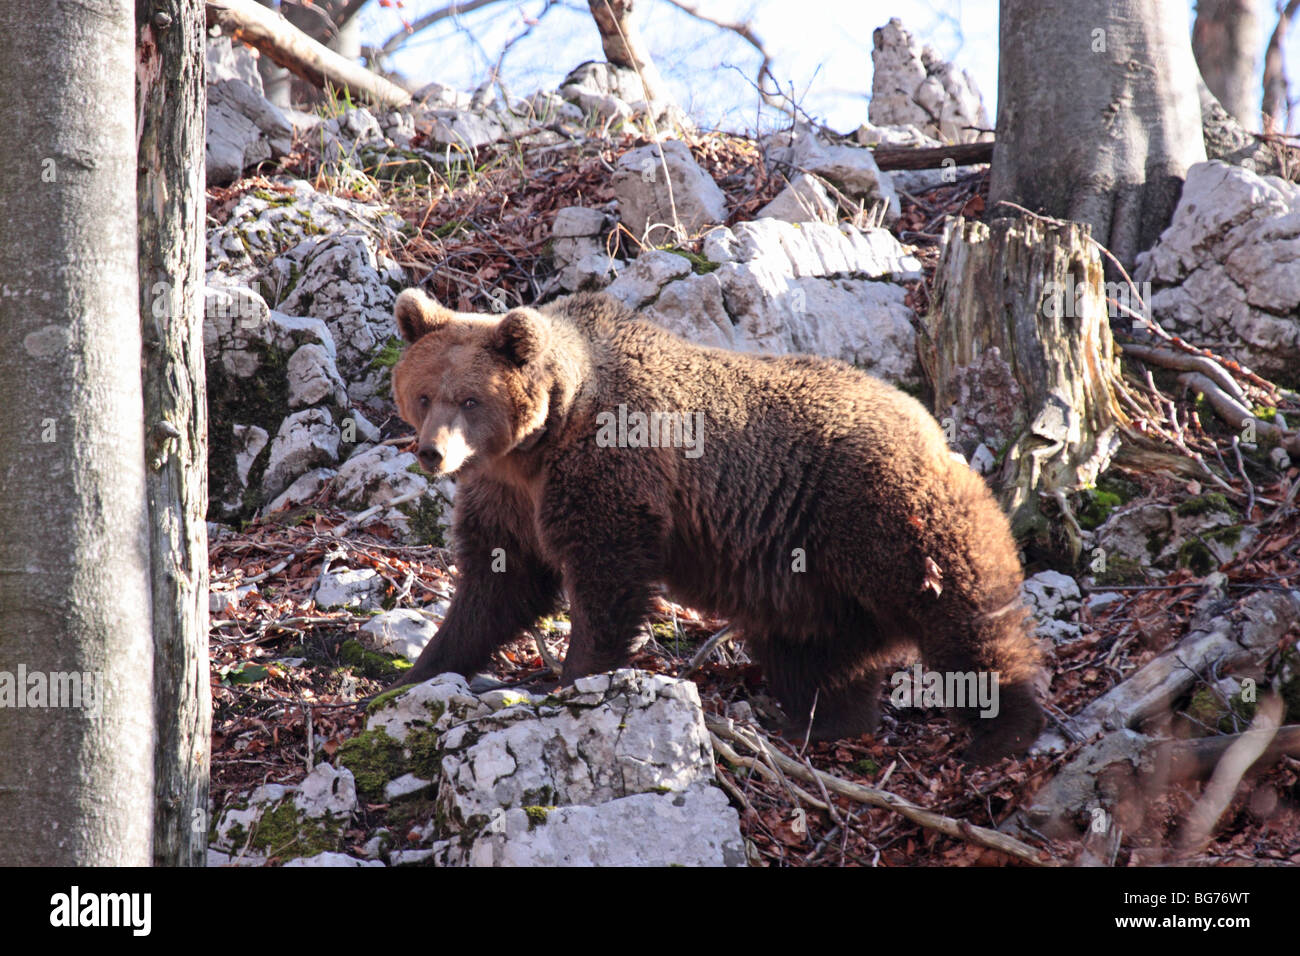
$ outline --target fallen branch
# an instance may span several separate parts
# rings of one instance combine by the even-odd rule
[[[1050,866],[1058,863],[1045,853],[1009,836],[922,808],[890,792],[858,785],[806,766],[767,744],[759,735],[752,735],[734,726],[732,722],[706,715],[706,726],[714,737],[739,743],[763,756],[783,773],[824,786],[826,790],[865,804],[890,810],[913,822],[952,837],[1000,851],[1035,866]],[[726,754],[731,748],[719,748],[719,752]]]
[[[388,502],[373,506],[355,515],[328,532],[336,537],[341,537],[354,528],[360,525],[384,509],[393,508],[413,500],[426,493],[426,489],[419,489],[400,496]]]
[[[1231,802],[1246,772],[1263,754],[1275,736],[1282,713],[1282,700],[1274,693],[1261,700],[1250,732],[1239,736],[1225,751],[1204,791],[1189,815],[1178,841],[1179,848],[1186,852],[1198,852],[1206,846],[1219,820]]]
[[[349,90],[354,94],[382,107],[403,107],[411,102],[411,95],[398,86],[319,43],[292,25],[280,14],[251,0],[206,0],[206,22],[209,27],[217,26],[237,39],[252,46],[278,64],[313,85],[323,88],[328,84]]]
[[[1242,403],[1247,402],[1247,395],[1221,365],[1206,356],[1175,352],[1169,350],[1134,344],[1125,344],[1120,346],[1124,353],[1145,362],[1173,370],[1199,372],[1212,380],[1235,400]]]
[[[678,679],[684,679],[696,670],[701,665],[711,652],[730,636],[733,628],[733,624],[728,624],[710,637],[699,649],[687,666],[677,675]]]
[[[1179,376],[1179,383],[1204,395],[1219,416],[1234,429],[1242,429],[1248,421],[1253,423],[1258,438],[1275,440],[1290,456],[1300,456],[1300,432],[1288,432],[1271,423],[1256,418],[1251,410],[1223,391],[1216,382],[1200,372],[1188,372]]]
[[[1289,725],[1275,730],[1248,730],[1242,733],[1166,742],[1159,745],[1166,751],[1169,769],[1169,777],[1172,781],[1197,780],[1207,777],[1215,770],[1229,748],[1247,738],[1256,738],[1259,745],[1257,755],[1251,765],[1268,766],[1284,756],[1300,756],[1300,725]],[[1157,758],[1159,764],[1163,758]]]
[[[881,145],[871,150],[877,166],[882,170],[908,170],[941,168],[950,161],[957,166],[963,166],[988,163],[992,161],[994,143],[990,141],[953,145],[933,148],[886,147]]]

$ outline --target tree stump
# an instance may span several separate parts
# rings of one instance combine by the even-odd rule
[[[935,278],[922,363],[934,387],[936,412],[951,442],[988,475],[1023,545],[1078,556],[1083,537],[1064,496],[1093,484],[1118,449],[1120,435],[1130,424],[1116,397],[1122,378],[1110,329],[1102,265],[1087,226],[1026,217],[983,224],[958,218],[949,222]],[[1044,498],[1054,501],[1065,519],[1044,512]]]

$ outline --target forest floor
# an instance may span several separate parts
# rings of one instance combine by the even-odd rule
[[[440,547],[403,545],[382,525],[335,535],[349,515],[333,506],[326,491],[316,500],[214,537],[209,546],[212,581],[223,587],[257,583],[237,606],[212,617],[210,648],[213,703],[212,784],[214,808],[258,784],[299,782],[321,749],[328,756],[365,726],[358,700],[376,692],[401,672],[399,664],[362,651],[355,636],[370,616],[316,609],[310,594],[323,565],[373,569],[387,580],[386,606],[421,605],[452,593],[452,556]],[[375,191],[351,191],[352,198],[389,202],[416,230],[390,253],[417,278],[437,268],[428,289],[455,309],[489,309],[488,289],[530,303],[547,278],[549,223],[553,210],[569,205],[599,205],[609,200],[608,173],[617,154],[644,141],[630,136],[587,143],[576,156],[533,160],[504,147],[466,182],[423,187],[376,184]],[[958,760],[966,732],[940,713],[887,705],[879,734],[802,747],[775,738],[770,745],[837,778],[880,789],[972,825],[996,828],[1062,768],[1078,749],[971,769]],[[931,866],[1016,864],[1010,856],[822,789],[719,759],[718,770],[740,811],[743,831],[764,863],[791,866]],[[1081,614],[1082,638],[1055,648],[1049,709],[1072,715],[1185,635],[1193,607],[1208,587],[1204,578],[1184,569],[1152,582],[1105,587],[1121,598]],[[1300,864],[1300,759],[1285,757],[1244,780],[1207,847],[1181,862],[1202,865]],[[1256,475],[1245,520],[1260,530],[1247,551],[1222,568],[1232,597],[1258,588],[1300,587],[1300,513],[1292,506],[1277,517],[1256,499],[1284,500],[1300,479],[1300,467],[1281,476]],[[909,288],[909,302],[919,314],[928,306],[928,283],[947,216],[984,214],[988,174],[982,171],[915,197],[905,196],[896,235],[917,247],[928,277]],[[696,157],[728,195],[735,222],[749,218],[784,185],[769,176],[753,141],[711,133],[689,143]],[[707,712],[734,716],[741,701],[761,716],[768,711],[762,675],[738,642],[723,644],[691,674]],[[653,636],[632,665],[672,676],[683,670],[706,639],[726,624],[660,600],[650,623]],[[1171,846],[1202,785],[1188,781],[1149,801],[1144,827],[1125,835],[1113,862],[1120,866],[1149,860],[1151,851]],[[507,683],[537,678],[546,668],[531,638],[522,638],[495,655],[490,674]],[[1173,737],[1245,729],[1229,707],[1216,727],[1187,712],[1206,683],[1198,681],[1196,690],[1175,704],[1162,730]],[[1170,476],[1130,473],[1139,500],[1179,501],[1200,493],[1198,484]],[[1171,390],[1166,399],[1196,423],[1196,440],[1212,462],[1214,447],[1231,456],[1230,437],[1195,419],[1196,408]],[[384,817],[385,805],[367,805],[345,839],[354,854]],[[1052,861],[1069,864],[1082,854],[1083,843],[1043,840],[1028,841]],[[210,206],[220,206],[258,179],[209,193]],[[1273,675],[1300,635],[1289,634],[1266,666]],[[395,417],[383,424],[385,437],[408,431]],[[310,170],[309,157],[299,156],[288,167],[299,176]],[[1227,482],[1247,500],[1245,472]],[[549,644],[562,657],[564,638],[552,630]],[[1290,701],[1289,723],[1300,721],[1300,701]]]

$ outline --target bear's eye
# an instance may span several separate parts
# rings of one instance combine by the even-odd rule
[[[461,408],[467,411],[475,408],[478,404],[477,400],[473,398],[467,398],[461,402]]]
[[[430,404],[430,399],[428,395],[421,394],[418,399],[418,403],[421,410],[427,410]]]

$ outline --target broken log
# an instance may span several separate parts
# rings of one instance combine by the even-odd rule
[[[209,27],[217,26],[313,85],[324,88],[327,83],[339,88],[347,88],[354,95],[381,107],[394,108],[409,105],[411,95],[398,86],[319,43],[292,25],[280,14],[251,0],[206,0],[206,22]]]
[[[928,148],[917,148],[877,146],[872,151],[877,166],[882,170],[909,170],[941,168],[947,165],[964,166],[991,163],[994,145],[992,141]]]
[[[1175,701],[1188,692],[1202,674],[1262,663],[1275,649],[1279,640],[1300,621],[1300,591],[1263,590],[1252,593],[1224,612],[1211,598],[1204,601],[1191,630],[1173,647],[1158,655],[1069,719],[1070,727],[1084,740],[1106,731],[1125,728],[1140,730],[1146,721],[1169,714]],[[1057,731],[1047,731],[1035,743],[1030,753],[1064,750],[1068,743]]]

